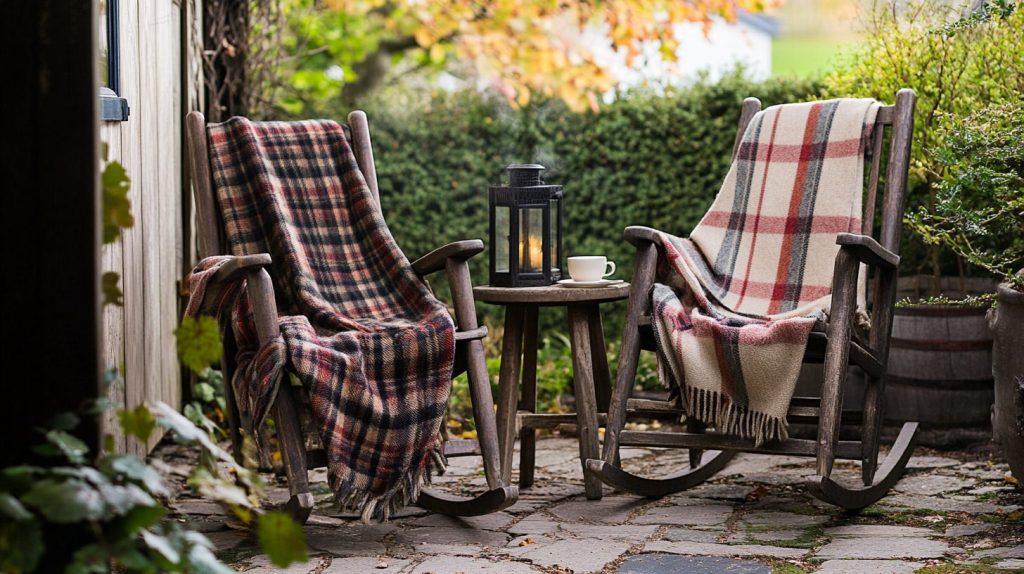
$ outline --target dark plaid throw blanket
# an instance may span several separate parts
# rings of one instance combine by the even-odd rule
[[[829,307],[837,235],[842,232],[860,232],[865,151],[879,105],[875,101],[847,99],[769,107],[755,116],[747,128],[734,161],[715,202],[688,239],[660,233],[659,277],[652,292],[654,327],[664,379],[682,396],[686,413],[724,432],[761,442],[787,437],[786,418],[811,329],[824,319]]]
[[[229,313],[238,347],[236,378],[232,382],[241,408],[251,416],[253,437],[262,424],[279,389],[294,374],[309,393],[315,422],[327,454],[330,484],[343,507],[361,510],[364,520],[385,519],[403,504],[413,502],[433,469],[443,470],[440,430],[450,389],[454,349],[454,325],[449,313],[416,274],[390,234],[339,125],[330,121],[254,123],[239,117],[208,128],[213,179],[232,255],[272,254],[272,276],[278,304],[280,336],[259,347],[249,303],[241,286],[219,295],[219,313]],[[226,257],[204,259],[191,276],[192,294],[188,312],[197,313],[209,279]]]

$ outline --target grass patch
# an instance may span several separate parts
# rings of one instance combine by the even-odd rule
[[[773,76],[783,76],[801,78],[812,78],[819,77],[833,70],[842,60],[845,55],[856,43],[839,41],[827,38],[799,37],[781,37],[774,40],[772,47],[772,66]]]
[[[876,518],[887,524],[928,528],[933,530],[942,531],[951,522],[949,512],[939,510],[911,508],[893,510],[872,505],[864,509],[858,515],[862,517]],[[934,521],[925,519],[931,517],[939,517],[943,520]]]
[[[761,528],[748,528],[746,532],[746,538],[747,542],[763,545],[779,547],[792,548],[809,549],[815,547],[820,540],[824,537],[824,529],[820,525],[803,530],[802,534],[796,538],[785,540],[767,540],[758,538],[757,533],[762,532],[771,531]]]
[[[786,562],[779,562],[772,565],[772,574],[809,574],[812,570],[807,570],[798,565]]]

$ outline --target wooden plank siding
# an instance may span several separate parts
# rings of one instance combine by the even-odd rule
[[[198,108],[201,79],[192,77],[200,68],[192,56],[190,35],[201,29],[196,21],[183,25],[183,16],[191,19],[202,13],[197,0],[121,0],[120,9],[121,95],[129,101],[130,115],[126,122],[100,122],[100,139],[110,145],[110,158],[120,160],[132,181],[130,196],[136,224],[115,244],[103,248],[103,269],[121,273],[124,308],[108,307],[104,313],[104,364],[121,368],[124,384],[109,389],[109,397],[118,408],[133,407],[144,401],[163,401],[180,408],[182,397],[181,379],[173,333],[180,317],[179,285],[190,258],[192,240],[182,230],[189,207],[183,207],[184,187],[182,163],[184,100],[189,110]],[[161,437],[156,432],[146,446],[115,431],[115,449],[145,455]],[[115,417],[109,416],[105,427],[109,432],[118,430]]]

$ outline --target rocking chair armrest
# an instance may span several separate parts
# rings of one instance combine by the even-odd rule
[[[628,242],[636,247],[640,247],[644,243],[657,243],[658,231],[652,228],[641,226],[628,226],[624,231],[623,236]]]
[[[424,255],[412,263],[413,270],[421,277],[445,269],[448,260],[464,261],[484,250],[484,244],[480,239],[457,241],[434,250]]]
[[[270,266],[272,262],[271,256],[265,252],[260,254],[239,256],[232,256],[216,273],[211,280],[211,284],[229,283],[236,280],[241,279],[244,274]]]
[[[839,233],[836,242],[842,249],[847,250],[859,261],[885,271],[895,271],[898,267],[900,260],[900,256],[886,249],[871,237],[866,235],[845,233]]]

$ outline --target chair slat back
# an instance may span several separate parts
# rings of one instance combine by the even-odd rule
[[[898,254],[906,187],[913,119],[913,110],[916,96],[912,90],[904,89],[897,94],[896,104],[879,108],[876,120],[876,127],[869,143],[871,152],[870,167],[865,184],[864,210],[862,233],[876,238],[886,248]],[[881,233],[876,237],[874,233],[875,216],[886,132],[890,134],[890,150],[885,181]],[[734,159],[746,128],[754,116],[761,108],[761,102],[756,98],[747,98],[743,102],[733,149]]]
[[[186,135],[189,165],[196,210],[199,258],[203,258],[214,255],[226,254],[223,223],[217,204],[210,165],[208,151],[206,124],[204,116],[201,112],[193,111],[186,116]],[[366,114],[361,111],[354,111],[348,115],[349,126],[344,126],[345,137],[351,145],[358,164],[379,206],[379,195],[375,168]]]
[[[912,90],[902,89],[897,93],[895,105],[881,106],[876,117],[876,126],[869,142],[871,157],[865,186],[864,209],[861,233],[875,238],[883,247],[899,255],[913,125],[913,115],[917,96]],[[890,278],[884,281],[878,275],[870,282],[872,306],[871,317],[873,325],[870,336],[869,345],[883,362],[886,360],[895,300],[895,281]],[[757,98],[747,98],[743,103],[733,150],[734,160],[743,135],[749,123],[762,106]],[[887,133],[889,137],[889,151],[886,163],[886,173],[882,190],[882,205],[880,231],[876,236],[874,231],[885,144]]]

